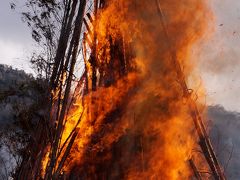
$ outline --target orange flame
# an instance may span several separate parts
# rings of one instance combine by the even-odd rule
[[[196,138],[192,121],[190,117],[182,89],[179,84],[175,66],[171,59],[171,53],[175,53],[187,77],[191,74],[190,51],[193,45],[203,34],[208,22],[206,17],[211,15],[204,0],[161,0],[161,7],[165,14],[165,20],[171,42],[166,39],[158,14],[156,1],[134,0],[109,0],[105,9],[99,15],[99,19],[96,28],[98,40],[98,62],[109,62],[110,56],[109,48],[105,54],[101,53],[102,47],[110,47],[109,43],[106,39],[110,35],[115,40],[121,33],[125,42],[132,42],[135,57],[132,63],[138,68],[137,73],[129,74],[124,79],[119,79],[115,85],[108,87],[102,87],[86,96],[81,105],[82,98],[77,101],[78,106],[71,110],[64,130],[62,142],[66,140],[79,118],[79,114],[84,113],[78,127],[80,129],[77,138],[65,165],[64,170],[69,172],[79,167],[79,172],[86,168],[94,178],[97,171],[96,164],[111,164],[105,167],[112,168],[109,176],[116,177],[120,174],[126,179],[188,179],[193,175],[187,162],[192,155],[192,150],[196,145]],[[168,42],[174,51],[169,51]],[[117,152],[120,157],[115,156],[112,152]],[[109,117],[115,117],[113,123]]]

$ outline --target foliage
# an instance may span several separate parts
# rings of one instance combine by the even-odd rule
[[[64,3],[60,0],[59,1],[55,0],[38,0],[40,1],[32,0],[25,0],[23,8],[21,10],[22,19],[27,25],[31,30],[31,34],[33,39],[38,46],[36,51],[31,56],[30,61],[38,76],[38,77],[48,79],[52,69],[53,61],[56,49],[56,45],[58,41],[59,33],[59,27],[61,26],[62,12],[62,7]],[[15,3],[11,3],[11,8],[14,9],[19,6]]]
[[[22,71],[14,69],[11,67],[3,65],[0,65],[0,133],[0,179],[7,179],[7,177],[14,173],[16,167],[20,165],[22,158],[26,153],[25,148],[29,143],[32,137],[31,135],[35,131],[37,124],[41,121],[45,114],[46,110],[46,105],[45,100],[47,95],[46,93],[47,85],[46,81],[38,79],[34,79],[32,76],[27,74]]]

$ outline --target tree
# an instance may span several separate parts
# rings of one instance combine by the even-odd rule
[[[58,1],[45,1],[26,0],[23,5],[23,12],[21,13],[23,22],[24,22],[31,28],[32,38],[36,42],[37,48],[36,52],[33,52],[30,61],[34,69],[36,70],[38,77],[43,78],[49,80],[52,69],[54,57],[59,36],[59,28],[61,28],[64,4],[66,2]],[[15,3],[11,3],[11,8],[14,9],[17,7]]]

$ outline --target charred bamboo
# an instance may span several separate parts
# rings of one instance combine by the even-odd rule
[[[58,45],[56,55],[54,61],[54,65],[50,81],[51,88],[49,89],[52,90],[56,88],[56,78],[59,71],[61,61],[64,61],[65,53],[70,35],[71,34],[71,30],[72,24],[77,6],[78,0],[73,0],[70,10],[68,7],[66,11],[66,14],[68,15],[69,12],[69,16],[64,17],[66,18],[65,19],[63,23],[63,28],[62,26],[61,31]]]

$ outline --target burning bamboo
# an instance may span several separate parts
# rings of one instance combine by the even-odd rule
[[[85,9],[86,4],[86,0],[81,0],[79,4],[79,8],[78,13],[76,18],[75,27],[73,34],[73,37],[71,37],[75,40],[71,43],[75,44],[73,46],[71,64],[70,70],[67,81],[63,103],[63,104],[58,122],[57,121],[58,124],[55,137],[53,143],[52,147],[51,158],[50,162],[49,169],[47,172],[48,175],[46,176],[49,178],[53,176],[53,170],[57,161],[56,157],[57,157],[58,150],[59,146],[59,142],[61,138],[61,134],[63,130],[63,124],[65,116],[66,108],[67,108],[67,104],[69,97],[71,86],[73,74],[74,69],[76,61],[78,49],[79,47],[79,41],[81,33],[82,25]],[[75,137],[73,140],[74,141]]]
[[[188,160],[193,173],[184,172],[182,177],[180,171],[189,171],[189,165],[185,168],[185,162],[192,144],[187,148],[181,146],[188,144],[190,132],[181,136],[178,127],[188,129],[189,122],[183,125],[183,119],[190,115],[192,119],[199,138],[199,144],[215,179],[225,180],[225,178],[209,139],[195,101],[193,101],[185,80],[184,74],[178,61],[176,49],[172,47],[172,43],[160,4],[158,0],[149,4],[154,7],[157,5],[158,15],[151,8],[147,8],[146,12],[142,12],[141,2],[146,5],[146,1],[136,1],[132,0],[127,2],[123,0],[119,2],[112,1],[94,0],[94,14],[85,13],[86,0],[70,0],[66,9],[51,79],[51,91],[56,93],[57,101],[52,104],[57,106],[56,115],[51,118],[57,126],[50,129],[54,134],[49,137],[50,145],[46,142],[42,142],[38,157],[38,164],[30,174],[25,171],[32,163],[28,163],[23,172],[18,173],[20,179],[24,177],[39,179],[53,179],[70,178],[76,176],[88,179],[118,179],[158,178],[161,174],[165,179],[173,179],[190,177],[194,174],[197,179],[203,179],[192,159]],[[83,34],[83,57],[85,69],[77,87],[83,90],[83,94],[79,99],[79,108],[69,105],[74,69],[76,63],[83,24],[87,30]],[[163,31],[152,22],[146,22],[147,16],[160,18]],[[162,40],[168,47],[159,47],[154,38]],[[185,113],[185,106],[180,102],[183,98],[187,99],[187,108],[191,113]],[[166,53],[170,50],[171,61],[164,60]],[[115,14],[119,7],[123,8],[120,17]],[[155,35],[142,35],[145,30],[149,30]],[[175,73],[178,80],[177,86],[171,76]],[[164,169],[170,166],[171,175]],[[69,29],[74,24],[72,36]],[[78,116],[73,118],[70,116],[76,112]],[[178,84],[182,89],[183,95],[180,94]],[[46,165],[40,168],[39,161]],[[169,136],[176,138],[169,142]],[[172,149],[180,146],[176,151]],[[87,50],[91,51],[88,57]],[[130,13],[129,18],[125,15]],[[50,149],[45,153],[47,147]],[[43,170],[43,175],[39,174]],[[134,118],[136,113],[138,117]]]

